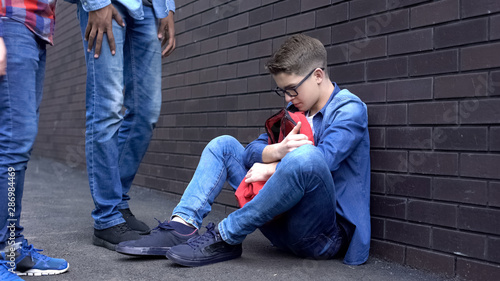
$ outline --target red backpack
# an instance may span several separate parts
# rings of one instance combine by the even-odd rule
[[[302,123],[299,133],[304,134],[314,143],[313,133],[310,124],[305,116],[304,112],[291,112],[283,108],[282,110],[267,119],[265,123],[265,127],[268,137],[268,143],[273,144],[281,142],[292,130],[296,126],[298,122]],[[240,207],[242,207],[254,198],[263,187],[266,181],[262,181],[250,183],[246,183],[244,178],[235,193],[236,198]]]

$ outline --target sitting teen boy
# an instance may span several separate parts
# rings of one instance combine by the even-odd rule
[[[317,259],[343,257],[346,264],[358,265],[368,260],[370,239],[370,217],[369,213],[370,173],[369,142],[366,105],[355,95],[331,82],[326,71],[327,63],[326,50],[320,41],[304,35],[296,35],[287,39],[266,65],[278,86],[275,91],[289,103],[288,110],[305,112],[314,133],[314,146],[305,134],[299,134],[300,122],[281,143],[268,145],[268,135],[264,134],[244,148],[234,137],[222,136],[214,139],[204,149],[197,169],[180,202],[174,210],[170,221],[163,222],[149,235],[138,240],[122,242],[116,247],[118,252],[134,255],[165,255],[175,263],[188,266],[199,266],[236,258],[242,255],[242,243],[246,236],[258,228],[277,247],[291,252],[298,256]],[[227,181],[236,189],[244,178],[246,182],[267,181],[263,188],[251,201],[229,215],[216,226],[212,222],[208,225],[206,233],[200,236],[197,230],[202,226],[202,219],[211,211],[211,205]]]

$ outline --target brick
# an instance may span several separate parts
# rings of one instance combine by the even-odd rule
[[[324,28],[316,29],[305,32],[304,34],[317,39],[325,45],[330,45],[331,41],[331,27],[326,27]]]
[[[230,110],[235,108],[237,104],[238,98],[237,100],[237,96],[228,96],[224,97],[218,98],[217,103],[217,108],[221,111],[226,110]]]
[[[488,237],[487,240],[487,250],[486,259],[489,261],[497,263],[497,264],[500,263],[500,251],[497,250],[500,249],[500,238],[492,237]]]
[[[390,35],[388,38],[388,51],[389,55],[394,55],[415,52],[420,52],[428,50],[432,50],[433,46],[433,32],[431,28],[413,31],[405,32],[400,34]]]
[[[220,20],[222,21],[218,21],[209,25],[209,33],[211,37],[217,36],[227,32],[229,31],[228,26],[228,20]]]
[[[441,48],[453,46],[458,46],[466,44],[475,43],[484,41],[488,40],[488,20],[485,18],[481,19],[477,19],[466,21],[462,21],[458,23],[449,24],[444,26],[440,26],[435,28],[435,44],[436,48]]]
[[[359,84],[347,86],[349,90],[360,98],[364,103],[381,102],[386,100],[386,82],[379,82],[377,83],[369,83]]]
[[[429,224],[452,227],[456,226],[457,209],[456,205],[422,201],[418,200],[409,200],[408,205],[407,216],[408,220],[418,222]]]
[[[494,16],[490,17],[490,30],[489,32],[490,36],[490,40],[495,40],[500,39],[500,15],[496,15],[498,16]]]
[[[248,47],[249,59],[254,59],[252,58],[271,56],[272,54],[272,40],[267,40],[265,41],[260,41],[256,43],[250,44]]]
[[[230,63],[245,60],[247,60],[249,56],[249,47],[248,45],[245,45],[233,48],[232,48],[227,51],[227,62]]]
[[[239,94],[248,92],[248,82],[246,78],[242,78],[238,79],[228,80],[226,84],[227,86],[226,90],[228,95]],[[234,109],[234,105],[233,103],[233,108],[231,109]]]
[[[372,171],[385,171],[406,172],[407,170],[407,153],[402,151],[389,151],[375,150],[371,150],[371,165]]]
[[[367,18],[367,22],[366,29],[368,36],[373,36],[409,29],[409,10],[406,9],[404,10],[391,11],[384,14],[375,15],[375,16]]]
[[[277,18],[286,17],[295,14],[299,13],[301,9],[300,5],[300,1],[288,0],[286,1],[280,1],[277,3],[273,5],[274,11],[274,19],[279,19]]]
[[[372,217],[371,220],[371,234],[372,238],[378,238],[382,239],[384,234],[384,221],[385,220]]]
[[[456,276],[465,280],[500,280],[500,266],[495,264],[484,263],[484,262],[470,260],[466,259],[458,258],[456,264]]]
[[[372,195],[370,202],[371,214],[376,216],[380,216],[394,218],[405,218],[406,214],[406,199],[395,198],[375,195]]]
[[[490,96],[500,96],[500,71],[495,71],[497,72],[491,72],[488,88],[488,91],[487,91]]]
[[[429,177],[418,176],[398,174],[386,174],[386,186],[388,194],[408,197],[427,198],[431,198],[431,178]]]
[[[455,260],[453,256],[447,255],[426,250],[409,247],[408,246],[406,254],[406,260],[405,264],[415,268],[430,271],[434,273],[442,274],[448,277],[454,277],[454,270]]]
[[[326,47],[327,53],[327,61],[328,65],[343,63],[347,62],[348,60],[348,45],[346,44],[340,44],[329,47]]]
[[[384,128],[369,128],[370,146],[372,148],[384,148],[385,146],[385,132]]]
[[[430,227],[421,225],[403,222],[398,221],[386,220],[386,231],[385,236],[387,240],[391,240],[396,242],[400,242],[406,244],[428,248],[430,245]]]
[[[408,114],[409,124],[413,125],[432,124],[458,124],[458,104],[455,102],[430,102],[428,103],[416,103],[410,104],[408,109],[409,113]]]
[[[434,143],[433,147],[436,149],[445,150],[461,150],[486,151],[488,147],[487,128],[473,128],[462,127],[458,128],[434,128]]]
[[[465,176],[496,179],[500,179],[500,155],[494,154],[469,154],[463,153],[461,156],[460,170],[460,174]]]
[[[403,104],[397,105],[368,105],[368,119],[370,125],[405,125],[407,122],[407,106]]]
[[[477,207],[466,207],[462,206],[459,208],[458,221],[458,228],[471,231],[488,233],[497,235],[500,234],[500,210],[479,208]]]
[[[272,91],[274,85],[274,81],[270,75],[263,75],[265,76],[260,76],[252,77],[248,78],[248,92],[267,92],[271,93],[271,89]]]
[[[441,1],[433,2],[428,4],[415,7],[411,9],[411,27],[413,28],[427,25],[431,25],[444,22],[455,20],[459,18],[459,0],[443,0]]]
[[[233,65],[227,65],[219,66],[218,69],[218,78],[219,80],[223,80],[228,79],[235,78],[237,73],[236,71],[237,69],[237,65],[235,64],[231,64]]]
[[[489,146],[491,151],[500,151],[500,127],[492,127],[490,128],[489,141]]]
[[[238,32],[238,45],[243,45],[252,42],[258,41],[260,38],[260,26],[255,26],[257,27],[252,27]]]
[[[380,193],[385,193],[385,175],[382,173],[371,173],[371,182],[370,186],[371,192]]]
[[[341,4],[332,6],[320,9],[316,11],[316,26],[318,27],[337,24],[348,20],[348,3],[343,3]]]
[[[405,249],[406,247],[402,245],[374,239],[371,241],[370,254],[380,258],[398,263],[403,264],[405,259]]]
[[[428,0],[388,0],[388,4],[387,5],[388,9],[394,9],[402,7],[404,7],[417,4],[424,2],[428,2]]]
[[[420,128],[405,127],[401,128],[386,128],[386,146],[389,148],[402,148],[425,149],[430,149],[432,141],[431,140],[431,136],[432,132],[431,128]]]
[[[437,200],[465,203],[474,204],[486,205],[488,199],[486,182],[484,181],[471,180],[450,178],[435,178],[433,181],[433,198]]]
[[[250,12],[249,13],[249,24],[250,26],[263,23],[266,22],[271,21],[273,17],[273,11],[272,6],[266,6],[259,8]]]
[[[488,100],[479,100],[475,100],[463,101],[460,104],[460,122],[463,124],[498,124],[500,121],[500,112],[498,109],[500,105],[500,99]]]
[[[487,77],[487,73],[475,73],[473,74],[464,74],[436,77],[434,80],[434,96],[436,99],[465,97],[484,96],[487,94],[487,84],[488,82]]]
[[[489,185],[488,202],[490,206],[500,207],[500,182],[490,182]]]
[[[315,12],[309,12],[309,13],[297,15],[297,16],[288,17],[287,20],[287,33],[294,33],[305,30],[312,29],[315,27]]]
[[[248,13],[244,13],[239,15],[228,19],[228,30],[229,32],[245,28],[249,26],[249,15]]]
[[[386,1],[384,0],[355,0],[350,2],[350,19],[352,19],[369,15],[384,11],[385,11],[386,7]]]
[[[380,37],[376,38],[367,38],[362,40],[349,43],[349,57],[350,61],[364,60],[374,58],[386,56],[387,52],[387,41],[385,37]]]
[[[414,79],[391,82],[387,84],[388,88],[387,93],[387,101],[394,101],[415,100],[419,100],[432,99],[433,78],[424,78],[422,79]]]
[[[367,62],[366,73],[367,71],[367,78],[369,81],[374,80],[386,79],[390,78],[405,77],[408,75],[408,59],[405,57],[399,57],[395,58],[392,58],[375,61],[371,61]]]
[[[325,6],[326,6],[331,4],[331,0],[302,0],[301,3],[301,11],[305,11],[319,8]]]
[[[338,83],[342,84],[354,82],[359,82],[364,81],[365,73],[365,63],[357,63],[353,64],[334,66],[329,69],[329,74],[330,78]]]
[[[354,40],[361,39],[366,37],[366,19],[359,19],[361,20],[351,21],[346,23],[333,25],[332,28],[332,43],[337,44],[335,43],[340,43]]]
[[[251,60],[253,61],[249,61],[238,63],[237,74],[238,77],[248,76],[255,75],[259,74],[259,61],[255,60]]]
[[[275,20],[261,25],[261,39],[266,39],[274,37],[285,34],[286,32],[286,19],[282,19],[280,20]]]
[[[227,112],[227,118],[226,122],[227,126],[247,126],[247,119],[248,121],[247,115],[247,111],[241,111],[237,112]]]
[[[423,152],[410,152],[408,160],[409,160],[409,171],[412,173],[426,174],[443,175],[458,175],[458,154],[454,153]]]
[[[240,110],[255,110],[259,108],[259,95],[257,94],[248,94],[246,95],[239,95],[238,98],[237,108]]]
[[[238,1],[237,3],[239,4],[238,11],[239,13],[252,10],[260,6],[261,2],[261,0],[247,0],[245,1]]]
[[[486,14],[489,14],[500,11],[500,3],[495,0],[462,0],[461,5],[462,17],[466,18],[469,17]]]
[[[416,76],[434,74],[445,73],[450,72],[454,72],[458,71],[458,50],[450,50],[448,51],[438,51],[426,54],[416,55],[410,57],[409,62],[409,72],[411,76]]]
[[[489,68],[500,67],[500,56],[498,56],[498,50],[500,47],[500,43],[491,43],[483,45],[466,48],[461,49],[461,70],[465,70],[482,69]]]

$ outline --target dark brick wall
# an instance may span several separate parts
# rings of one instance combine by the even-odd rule
[[[177,49],[163,64],[163,101],[161,117],[134,184],[181,195],[196,167],[202,149],[215,136],[228,133],[246,144],[262,132],[262,122],[284,102],[269,91],[274,83],[263,67],[266,60],[288,35],[302,32],[320,39],[329,51],[329,70],[334,81],[358,95],[368,104],[372,152],[372,199],[373,255],[448,276],[474,280],[500,280],[500,108],[500,2],[496,0],[289,0],[285,1],[265,0],[178,0],[176,17]],[[75,16],[75,7],[64,3],[58,3],[56,46],[49,48],[45,94],[41,109],[40,132],[34,153],[60,159],[72,166],[84,166],[84,103],[85,71],[80,34]],[[234,209],[235,201],[231,191],[226,188],[217,201],[216,207],[230,211]],[[64,176],[58,167],[54,167],[54,174]]]

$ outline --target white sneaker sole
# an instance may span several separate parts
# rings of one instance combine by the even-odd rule
[[[69,267],[69,262],[68,265],[65,269],[59,270],[47,270],[31,269],[24,272],[20,272],[14,271],[18,276],[41,276],[56,275],[64,273],[68,271]]]

